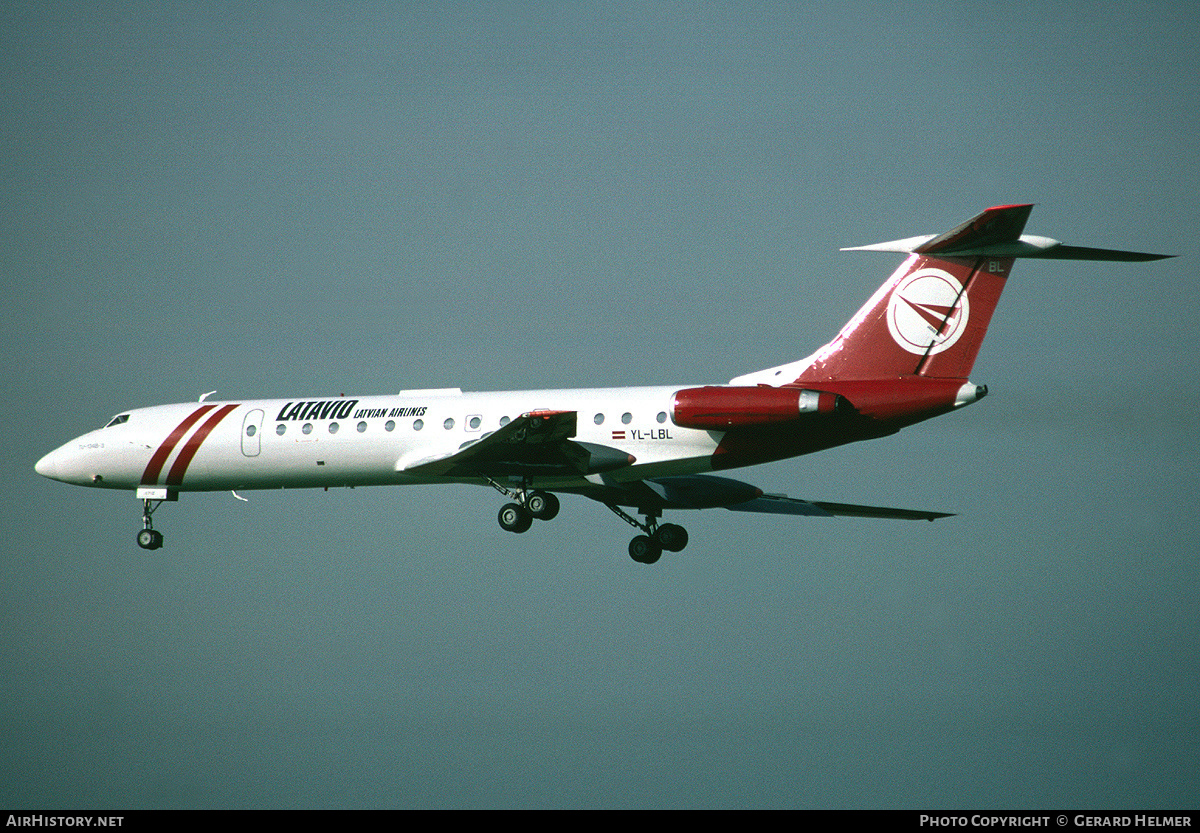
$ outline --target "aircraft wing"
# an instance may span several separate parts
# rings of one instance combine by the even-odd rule
[[[896,519],[929,520],[950,517],[952,513],[800,500],[779,494],[767,494],[753,485],[733,479],[704,474],[650,478],[642,481],[616,482],[602,476],[593,479],[596,485],[586,490],[572,489],[602,503],[656,509],[700,509],[721,507],[734,511],[826,517],[847,516]]]
[[[732,511],[741,511],[777,514],[816,516],[847,516],[894,519],[933,520],[946,517],[952,517],[953,513],[939,512],[814,501],[807,501],[776,494],[765,494],[757,498],[725,507]]]
[[[607,471],[632,464],[635,458],[620,450],[593,444],[574,441],[577,425],[577,411],[536,411],[521,415],[496,431],[465,443],[456,450],[412,460],[401,458],[396,469],[407,474],[454,477],[486,476],[491,477],[579,474]]]

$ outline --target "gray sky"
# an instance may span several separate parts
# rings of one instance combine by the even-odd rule
[[[1200,790],[1200,571],[1196,563],[1200,333],[1195,296],[1200,14],[1192,4],[962,3],[884,9],[833,4],[278,4],[7,4],[0,8],[0,262],[9,291],[2,337],[5,553],[0,563],[0,806],[71,809],[157,807],[1193,807]],[[734,474],[761,487],[805,498],[958,511],[938,524],[676,512],[693,544],[647,569],[624,554],[631,531],[598,503],[567,497],[559,519],[516,537],[497,527],[498,494],[465,487],[191,495],[155,515],[167,547],[149,554],[134,545],[140,510],[132,495],[76,489],[36,477],[36,458],[125,408],[192,399],[386,393],[405,387],[513,388],[714,382],[804,356],[831,337],[897,264],[891,255],[837,253],[837,248],[945,230],[990,204],[1038,202],[1027,230],[1077,244],[1180,254],[1155,264],[1018,262],[972,377],[993,391],[983,403],[884,439]]]

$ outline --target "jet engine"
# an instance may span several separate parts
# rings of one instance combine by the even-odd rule
[[[841,396],[829,392],[791,387],[706,386],[679,390],[674,395],[672,413],[674,423],[682,427],[711,430],[726,430],[730,428],[787,422],[811,415],[835,413],[846,404]]]

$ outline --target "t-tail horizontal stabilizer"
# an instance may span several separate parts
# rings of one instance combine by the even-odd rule
[[[925,235],[863,246],[842,248],[841,251],[871,251],[909,253],[943,257],[1011,257],[1097,261],[1122,261],[1131,262],[1150,261],[1174,257],[1169,255],[1066,245],[1052,238],[1022,234],[1033,204],[992,207],[953,229],[940,235]]]

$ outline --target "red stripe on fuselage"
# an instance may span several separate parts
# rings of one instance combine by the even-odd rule
[[[187,469],[202,444],[221,421],[231,412],[238,407],[238,404],[229,404],[222,407],[208,418],[205,422],[188,440],[184,445],[178,457],[169,472],[166,481],[167,486],[177,486],[181,484]]]
[[[148,464],[141,479],[143,485],[155,485],[159,475],[169,456],[177,444],[191,427],[206,413],[217,406],[213,404],[201,406],[187,417],[172,431],[155,452]]]

